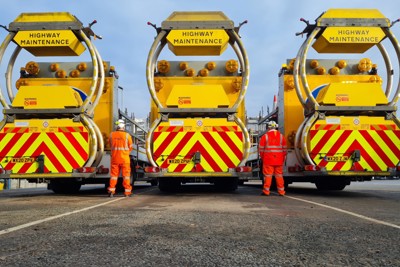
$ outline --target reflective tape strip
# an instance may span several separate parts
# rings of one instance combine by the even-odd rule
[[[357,168],[358,170],[375,171],[386,171],[390,167],[394,168],[398,163],[400,159],[400,130],[381,130],[384,126],[379,127],[373,126],[373,130],[354,129],[346,130],[320,130],[310,129],[310,154],[311,158],[318,166],[323,167],[328,171],[347,171],[351,168]],[[352,159],[352,155],[355,150],[359,150],[361,157],[359,161],[354,163]],[[389,123],[385,128],[397,128]],[[327,160],[328,155],[333,159],[337,158],[339,160]]]
[[[116,177],[111,177],[110,180],[118,180],[118,178]]]
[[[44,166],[44,172],[59,173],[70,172],[74,169],[82,167],[88,158],[89,144],[88,132],[84,131],[80,132],[20,132],[18,128],[18,133],[8,133],[0,132],[0,161],[4,164],[2,168],[13,171],[12,173],[38,173],[38,165],[36,158],[42,155],[45,157]],[[15,160],[4,161],[5,158],[26,159],[24,162]]]
[[[285,145],[283,145],[283,136],[284,135],[280,134],[280,142],[279,140],[280,145],[270,145],[268,144],[269,140],[268,137],[268,133],[263,136],[265,136],[266,144],[265,146],[259,146],[259,149],[260,153],[265,152],[263,153],[270,152],[285,152],[287,148],[287,146]]]
[[[129,138],[128,133],[126,133],[125,144],[125,146],[123,147],[117,147],[111,146],[111,150],[116,151],[114,150],[119,151],[130,151],[130,146],[129,148],[128,142]],[[113,133],[112,131],[110,138],[111,136],[110,141],[111,143]]]
[[[121,147],[111,147],[111,150],[125,151],[129,151],[129,148]]]
[[[129,150],[128,139],[129,135],[128,137],[128,133],[126,133],[125,144],[125,150]]]
[[[175,131],[171,126],[168,131],[164,131],[164,128],[158,128],[153,134],[153,153],[156,163],[163,168],[167,168],[169,172],[189,172],[193,171],[194,163],[192,159],[195,153],[199,152],[201,156],[201,162],[195,166],[197,171],[212,172],[226,172],[231,168],[237,167],[243,157],[244,141],[242,132],[239,127],[236,127],[237,131],[233,132],[231,130],[233,126],[229,125],[213,126],[211,131],[207,130],[195,131],[191,129],[184,129],[180,127],[180,131]]]

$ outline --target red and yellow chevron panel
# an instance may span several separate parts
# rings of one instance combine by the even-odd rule
[[[317,121],[310,130],[309,141],[309,147],[310,155],[315,164],[321,167],[325,167],[327,171],[365,171],[386,172],[389,168],[393,168],[400,162],[400,130],[393,121],[387,120],[383,118],[365,117],[336,117]],[[355,150],[359,151],[361,156],[359,161],[353,161],[353,154]]]
[[[18,122],[11,124],[7,124],[4,128],[0,130],[0,161],[1,167],[14,173],[22,174],[37,173],[39,166],[37,159],[39,155],[44,155],[44,173],[68,173],[77,168],[84,166],[89,156],[89,134],[86,129],[81,123],[73,122],[68,119],[61,119],[59,120],[30,120],[27,122]],[[24,126],[17,126],[23,124]]]
[[[243,156],[243,134],[239,126],[234,122],[230,122],[225,119],[199,118],[194,119],[174,119],[167,122],[162,122],[155,130],[153,134],[153,158],[160,168],[167,168],[169,172],[227,172],[229,168],[236,168],[241,161]],[[196,153],[200,155],[200,162],[195,164],[194,157]]]

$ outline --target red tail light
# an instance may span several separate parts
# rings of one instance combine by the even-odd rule
[[[102,166],[100,166],[97,170],[97,174],[108,174],[109,172],[109,168],[106,168]]]
[[[301,172],[302,170],[301,166],[300,166],[296,164],[295,166],[289,166],[288,169],[289,172]]]
[[[145,169],[144,169],[146,173],[156,173],[161,171],[161,168],[157,167],[153,167],[154,166],[150,167],[145,167]]]
[[[92,173],[96,172],[96,168],[94,167],[83,167],[76,169],[77,172],[82,173]]]
[[[253,169],[249,166],[239,166],[241,167],[236,167],[236,172],[251,172],[252,170]]]
[[[305,165],[304,167],[305,171],[319,171],[320,169],[320,167],[315,165]]]

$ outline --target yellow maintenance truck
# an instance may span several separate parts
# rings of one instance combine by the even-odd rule
[[[277,103],[268,115],[260,119],[259,125],[272,120],[277,122],[280,130],[288,140],[288,155],[284,170],[285,183],[300,182],[313,182],[320,190],[341,190],[352,181],[370,180],[378,175],[388,177],[399,176],[400,168],[400,123],[396,115],[397,105],[400,95],[399,81],[395,82],[391,57],[384,45],[386,40],[395,50],[395,63],[399,62],[400,46],[390,29],[394,24],[376,9],[330,9],[317,18],[315,25],[303,20],[307,25],[303,32],[298,34],[307,36],[295,59],[289,59],[282,67],[279,74],[279,89]],[[334,59],[307,58],[311,46],[317,54],[334,54]],[[365,55],[373,48],[382,62],[381,69],[382,73],[378,73],[378,63]],[[359,58],[344,58],[341,54],[354,54]],[[398,88],[392,92],[393,83]]]
[[[110,159],[108,137],[114,127],[113,123],[123,116],[132,129],[137,128],[133,120],[124,113],[119,112],[117,75],[114,67],[108,62],[103,61],[92,40],[102,38],[94,33],[91,27],[96,21],[91,22],[87,28],[74,16],[65,12],[55,13],[22,13],[6,28],[9,32],[0,49],[0,65],[7,48],[12,43],[16,44],[8,62],[6,75],[7,99],[1,87],[0,100],[3,107],[4,118],[0,123],[0,178],[11,179],[26,179],[31,182],[47,182],[52,190],[57,193],[68,193],[78,191],[83,183],[108,183]],[[23,49],[35,57],[19,70],[20,76],[13,87],[13,72],[15,61]],[[49,62],[37,62],[38,57],[80,57],[86,49],[89,53],[92,61],[62,62],[56,60]],[[136,163],[145,157],[144,149],[136,145],[132,155],[132,162]],[[144,136],[133,136],[139,141],[144,141]]]
[[[146,140],[146,152],[151,165],[145,168],[145,177],[158,177],[160,190],[165,191],[178,189],[182,183],[193,182],[207,182],[215,184],[219,189],[235,190],[240,181],[251,175],[251,168],[245,166],[250,146],[249,135],[245,125],[245,104],[244,99],[249,79],[249,65],[246,51],[238,33],[244,22],[235,27],[233,22],[223,12],[173,12],[159,27],[150,23],[156,30],[157,35],[149,51],[146,71],[148,88],[151,96],[150,121],[151,125]],[[222,55],[229,46],[232,56],[223,60]],[[160,55],[166,50],[165,56],[177,60],[160,59]]]

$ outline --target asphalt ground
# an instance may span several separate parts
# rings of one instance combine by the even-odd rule
[[[57,195],[43,188],[0,191],[0,266],[400,266],[400,204],[400,180],[376,180],[369,182],[353,183],[342,191],[323,192],[316,190],[314,184],[292,184],[284,198],[273,192],[269,197],[260,196],[261,186],[259,182],[246,183],[233,193],[217,192],[211,184],[184,185],[181,191],[173,194],[161,193],[158,188],[135,183],[133,197],[125,198],[121,195],[107,199],[103,186],[84,186],[78,195]]]

